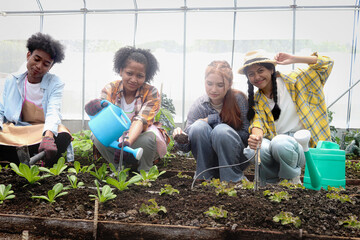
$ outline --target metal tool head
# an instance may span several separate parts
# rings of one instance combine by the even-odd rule
[[[28,148],[28,146],[19,146],[21,147],[16,147],[18,158],[20,162],[21,163],[25,164],[29,166],[30,166],[29,162],[30,160],[30,156]]]

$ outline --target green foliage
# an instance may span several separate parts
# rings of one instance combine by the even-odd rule
[[[92,197],[92,200],[98,199],[99,202],[102,203],[112,199],[116,198],[117,195],[112,192],[112,190],[109,185],[107,185],[103,186],[101,191],[100,193],[100,188],[99,184],[97,180],[94,180],[95,184],[97,188],[97,194],[99,195],[89,195],[89,197]]]
[[[132,184],[131,183],[130,181],[126,181],[127,177],[127,176],[126,172],[130,170],[130,168],[124,170],[119,172],[116,176],[118,178],[117,180],[110,177],[106,179],[106,182],[114,186],[121,191],[128,189],[128,185]]]
[[[254,183],[246,180],[244,179],[242,179],[241,182],[241,187],[242,189],[246,189],[251,190],[249,189],[254,189]]]
[[[342,203],[348,202],[352,204],[355,204],[355,200],[354,202],[348,195],[344,194],[340,194],[335,192],[330,192],[332,193],[327,193],[326,196],[327,198],[332,199],[338,200]]]
[[[281,222],[282,225],[292,224],[297,228],[299,228],[301,226],[301,222],[300,218],[296,216],[295,218],[293,215],[293,213],[289,212],[285,212],[281,211],[280,213],[273,217],[273,221],[276,222],[282,221]]]
[[[62,157],[60,157],[57,163],[53,165],[53,167],[49,169],[45,167],[39,167],[39,170],[42,171],[47,172],[49,175],[46,175],[46,177],[50,175],[59,175],[67,168],[67,165],[65,165],[65,159]]]
[[[360,157],[360,134],[359,130],[354,130],[352,131],[347,131],[344,135],[343,143],[344,145],[346,155],[348,159],[356,158]]]
[[[74,161],[74,167],[68,169],[68,173],[75,173],[76,175],[81,172],[81,173],[85,173],[91,171],[91,169],[95,167],[94,163],[89,166],[82,166],[82,168],[80,162],[76,161]]]
[[[202,182],[203,187],[204,186],[209,186],[217,188],[215,190],[215,191],[217,195],[222,194],[226,194],[229,196],[235,196],[237,195],[237,191],[235,190],[234,186],[229,186],[228,182],[225,181],[221,182],[220,179],[216,179],[214,178],[209,182],[206,181]]]
[[[159,172],[157,166],[155,165],[152,167],[151,167],[148,173],[143,170],[140,170],[140,173],[134,172],[132,172],[136,175],[129,180],[131,183],[135,183],[138,185],[151,186],[151,185],[150,181],[154,181],[160,176],[166,172],[166,171]]]
[[[173,118],[173,114],[175,114],[175,108],[173,104],[172,99],[167,98],[167,95],[164,93],[162,93],[161,98],[161,107],[158,113],[156,114],[155,119],[156,122],[160,122],[161,123],[163,128],[169,132],[171,132],[175,127],[175,123]]]
[[[345,163],[346,169],[350,169],[356,171],[360,171],[360,162],[355,162],[348,160],[346,160]]]
[[[227,211],[221,208],[224,206],[217,207],[213,206],[214,207],[210,207],[208,211],[204,212],[207,215],[211,217],[216,219],[223,218],[227,218],[228,211]]]
[[[143,203],[142,204],[139,210],[139,212],[142,212],[151,216],[151,215],[155,215],[159,213],[161,210],[164,213],[168,212],[164,206],[159,206],[155,200],[156,199],[151,199],[147,201],[151,203],[148,205],[147,205]]]
[[[70,186],[63,189],[69,189],[70,187],[74,189],[78,189],[77,188],[85,185],[84,184],[83,182],[78,182],[78,178],[74,175],[67,175],[67,179],[68,178],[70,182]]]
[[[38,181],[43,178],[40,175],[39,177],[40,170],[39,172],[39,167],[35,165],[31,166],[31,168],[25,164],[21,163],[20,162],[19,167],[14,163],[10,163],[10,165],[13,171],[20,176],[26,178],[29,183],[32,184]]]
[[[101,167],[98,170],[95,166],[94,169],[96,171],[89,171],[90,174],[94,176],[99,180],[102,181],[106,179],[107,178],[107,174],[109,173],[107,170],[107,164],[105,163],[103,163]]]
[[[15,198],[15,195],[13,195],[14,191],[11,190],[12,185],[10,184],[8,184],[5,188],[5,185],[4,184],[0,184],[0,204],[1,204],[5,201],[3,200],[7,200]]]
[[[360,229],[360,221],[357,220],[357,216],[351,215],[352,216],[348,216],[350,217],[344,220],[340,220],[339,222],[339,225],[344,225],[346,227],[351,228],[355,228]]]
[[[82,158],[86,158],[89,160],[91,160],[93,156],[93,143],[90,138],[91,134],[91,131],[89,130],[83,130],[73,134],[72,135],[74,139],[72,142],[75,156],[81,157]]]
[[[278,184],[281,186],[283,186],[288,188],[289,189],[295,189],[299,188],[304,189],[306,188],[301,184],[297,184],[291,183],[286,179],[285,179]]]
[[[45,200],[51,203],[55,202],[55,199],[59,197],[67,194],[69,192],[61,192],[63,189],[63,184],[61,183],[56,183],[52,189],[48,191],[48,196],[32,196],[32,198],[36,198]]]
[[[341,185],[339,188],[328,186],[327,189],[329,192],[338,192],[345,191],[345,190]]]
[[[272,202],[276,202],[279,203],[283,200],[289,200],[292,196],[290,195],[286,192],[282,191],[278,192],[276,191],[272,192],[269,190],[265,190],[263,193],[264,196],[268,196],[268,197]]]
[[[186,174],[182,174],[182,172],[178,172],[177,177],[180,178],[192,179],[192,177]]]
[[[179,194],[179,191],[178,190],[173,188],[172,185],[168,184],[165,184],[165,188],[161,188],[159,195],[161,195],[166,194],[171,195],[175,193]]]

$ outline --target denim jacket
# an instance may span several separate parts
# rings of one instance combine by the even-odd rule
[[[45,73],[41,82],[40,87],[43,92],[42,104],[45,116],[45,122],[43,132],[50,130],[56,137],[58,134],[58,126],[61,122],[61,108],[64,85],[65,85],[55,74]],[[14,125],[23,126],[30,125],[30,123],[22,122],[20,118],[24,96],[24,83],[28,72],[24,73],[19,75],[13,75],[6,79],[3,94],[2,92],[3,101],[0,105],[0,126],[1,130],[4,123],[13,121]],[[68,160],[71,162],[74,156],[73,151],[72,144],[70,144],[67,150],[68,154]]]

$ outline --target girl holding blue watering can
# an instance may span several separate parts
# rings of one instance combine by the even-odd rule
[[[109,83],[102,89],[100,99],[95,99],[86,104],[85,110],[88,115],[93,116],[109,104],[103,99],[121,108],[131,120],[131,124],[129,130],[124,139],[119,138],[119,147],[126,146],[133,148],[143,148],[143,153],[139,161],[134,158],[134,156],[124,151],[124,163],[125,167],[130,167],[142,170],[148,171],[153,165],[154,160],[162,157],[166,154],[169,138],[164,130],[154,124],[154,119],[160,107],[160,96],[157,89],[149,84],[158,70],[158,63],[156,59],[150,51],[138,48],[130,47],[125,47],[120,49],[115,53],[114,62],[114,71],[118,73],[122,79]],[[109,162],[117,166],[119,162],[121,150],[105,146],[94,136],[92,136],[94,144],[102,156]]]
[[[204,179],[218,178],[222,181],[228,181],[237,182],[245,178],[243,171],[248,165],[247,160],[243,153],[244,148],[247,146],[249,122],[246,117],[248,107],[247,98],[245,94],[239,91],[232,89],[233,77],[233,73],[229,64],[225,61],[213,61],[207,67],[205,73],[205,86],[206,94],[197,99],[192,105],[188,114],[185,129],[176,128],[173,133],[176,147],[182,151],[187,152],[191,150],[196,160],[196,178]],[[219,166],[232,165],[235,164],[240,164],[236,166],[230,167],[216,168]],[[214,167],[216,169],[209,169]]]
[[[330,141],[330,132],[323,88],[333,67],[333,61],[328,57],[319,55],[315,53],[310,56],[296,56],[285,53],[278,53],[273,60],[262,49],[245,53],[244,65],[237,72],[246,75],[248,82],[249,110],[247,116],[250,122],[249,148],[244,151],[249,158],[252,154],[250,149],[255,150],[257,147],[261,147],[260,154],[261,158],[260,175],[261,184],[278,182],[282,179],[287,179],[293,183],[301,183],[300,179],[301,169],[305,164],[305,158],[303,149],[293,137],[295,132],[302,129],[308,129],[311,133],[310,147],[314,147],[318,141]],[[284,65],[302,63],[310,65],[305,69],[298,69],[286,75],[275,70],[276,64]],[[259,89],[254,95],[254,86]]]

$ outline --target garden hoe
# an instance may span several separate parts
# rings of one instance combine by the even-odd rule
[[[27,145],[25,145],[23,146],[15,148],[17,149],[17,153],[20,163],[22,163],[28,165],[29,167],[33,165],[40,160],[44,158],[45,154],[45,151],[38,153],[32,157],[30,158],[29,150]]]

